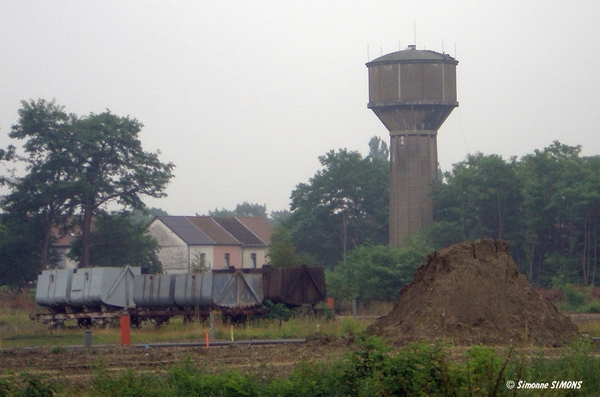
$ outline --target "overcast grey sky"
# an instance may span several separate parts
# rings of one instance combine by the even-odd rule
[[[478,1],[473,0],[363,1],[51,1],[1,0],[0,5],[0,146],[8,145],[10,126],[16,122],[21,99],[54,99],[69,112],[84,115],[109,109],[118,116],[132,115],[146,125],[140,136],[146,151],[162,151],[161,160],[174,162],[177,168],[166,199],[146,201],[148,205],[161,208],[173,215],[192,215],[220,208],[232,209],[243,201],[267,205],[267,211],[289,209],[291,192],[298,183],[307,182],[320,167],[317,157],[332,149],[346,148],[368,154],[368,140],[375,135],[389,140],[386,128],[367,107],[367,61],[414,43],[415,31],[417,48],[449,53],[458,59],[458,107],[439,130],[438,145],[440,165],[445,172],[471,152],[522,156],[557,140],[570,145],[582,144],[584,155],[600,155],[600,0],[524,0]]]

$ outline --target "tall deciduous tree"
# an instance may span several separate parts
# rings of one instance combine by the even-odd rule
[[[568,282],[589,285],[597,282],[596,272],[600,247],[600,156],[580,157],[581,147],[554,142],[550,146],[523,157],[518,161],[514,158],[507,161],[496,155],[470,154],[465,161],[454,165],[452,173],[446,173],[444,184],[435,188],[434,192],[436,213],[436,221],[429,230],[429,234],[436,247],[466,239],[485,237],[502,238],[511,241],[511,253],[521,270],[529,275],[531,281],[539,285],[550,286],[554,277],[561,276]]]
[[[89,264],[90,254],[89,249],[92,220],[95,214],[101,213],[104,206],[113,201],[126,208],[137,209],[144,207],[141,197],[146,196],[158,198],[166,196],[164,190],[172,177],[173,163],[161,163],[157,153],[144,152],[138,135],[143,125],[135,119],[113,115],[110,111],[83,117],[68,115],[53,102],[39,101],[22,102],[23,106],[19,111],[19,122],[11,129],[11,138],[26,140],[23,148],[28,156],[26,160],[31,171],[42,176],[42,182],[49,188],[43,193],[55,199],[68,210],[79,210],[81,215],[82,248],[81,265],[86,268]],[[39,200],[38,193],[31,197],[33,210],[39,211],[40,206],[32,201]],[[50,182],[56,180],[60,182],[54,185]]]
[[[69,149],[59,146],[60,141],[73,139],[71,130],[76,120],[76,116],[65,113],[62,107],[53,102],[39,101],[22,102],[23,107],[19,111],[19,122],[13,127],[9,137],[19,139],[29,138],[23,146],[25,154],[15,156],[15,148],[11,145],[8,150],[9,158],[24,162],[28,173],[24,176],[5,176],[2,181],[12,191],[2,199],[2,206],[5,211],[12,215],[13,219],[27,219],[27,224],[36,223],[42,230],[42,240],[40,250],[42,266],[45,270],[50,267],[50,246],[54,237],[53,228],[65,225],[74,209],[71,199],[72,191],[72,171]]]
[[[365,159],[358,152],[339,149],[318,158],[324,169],[318,171],[308,182],[297,185],[291,196],[292,202],[291,206],[292,216],[284,223],[292,230],[294,243],[300,252],[313,256],[318,265],[332,267],[345,258],[347,253],[353,248],[366,242],[379,243],[388,243],[388,216],[389,162],[377,156],[369,156]]]
[[[544,150],[538,150],[522,159],[520,170],[524,183],[523,195],[525,200],[524,211],[526,222],[526,238],[528,245],[529,273],[547,285],[552,277],[562,275],[569,281],[586,285],[594,283],[597,260],[599,232],[598,228],[600,209],[600,157],[580,157],[581,147],[566,145],[556,141]]]
[[[468,155],[466,160],[454,165],[452,172],[445,173],[445,183],[436,187],[434,195],[437,220],[451,222],[458,226],[461,234],[461,240],[465,240],[483,237],[502,239],[510,238],[520,227],[521,184],[517,174],[517,163],[515,157],[508,161],[503,160],[501,156],[495,155],[486,156],[481,153],[473,155]]]
[[[161,264],[158,258],[159,246],[155,239],[147,233],[147,225],[139,222],[127,211],[116,213],[99,215],[94,222],[94,227],[90,237],[90,263],[95,266],[118,267],[129,265],[141,267],[144,273],[157,273],[161,271]],[[70,257],[75,260],[80,261],[82,256],[82,240],[80,236],[72,244]]]
[[[243,204],[237,204],[236,209],[234,210],[228,210],[224,208],[220,210],[216,209],[216,207],[214,211],[209,211],[209,216],[242,216],[267,217],[267,212],[266,205],[253,204],[246,202],[241,203]]]

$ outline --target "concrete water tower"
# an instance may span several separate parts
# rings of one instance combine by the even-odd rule
[[[367,63],[369,74],[369,101],[368,106],[378,117],[388,130],[390,135],[390,212],[389,217],[390,245],[397,248],[405,238],[430,225],[433,221],[432,187],[438,180],[437,136],[438,130],[454,108],[458,106],[456,90],[456,66],[459,62],[449,55],[427,50],[419,50],[410,45],[407,49],[385,55]]]

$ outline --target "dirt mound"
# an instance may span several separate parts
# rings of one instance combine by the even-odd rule
[[[419,267],[412,282],[402,289],[400,298],[388,315],[378,319],[367,332],[389,338],[396,346],[420,340],[450,339],[456,345],[484,344],[488,345],[543,346],[562,346],[578,333],[576,325],[568,318],[560,314],[552,303],[538,294],[529,283],[524,275],[520,274],[510,255],[508,241],[482,239],[471,242],[463,242],[429,254],[427,263]]]

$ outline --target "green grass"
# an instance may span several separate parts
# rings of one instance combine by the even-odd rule
[[[339,337],[362,332],[373,322],[373,318],[360,319],[342,318],[328,320],[320,317],[299,315],[286,321],[259,319],[235,325],[217,320],[214,329],[215,340],[224,341],[231,340],[231,331],[235,341],[247,340],[293,338],[305,338],[316,333]],[[65,321],[65,327],[53,328],[31,321],[26,313],[4,315],[0,312],[0,332],[3,348],[46,347],[84,345],[84,330],[76,327],[76,320]],[[176,342],[203,342],[210,331],[209,323],[205,322],[199,324],[185,323],[180,319],[176,318],[158,328],[151,324],[147,324],[130,332],[132,344]],[[94,345],[120,344],[120,328],[115,325],[107,328],[93,328],[92,339]]]
[[[452,347],[443,343],[414,343],[394,352],[382,339],[357,334],[357,349],[347,354],[344,359],[330,363],[301,363],[290,375],[265,377],[252,373],[224,370],[215,373],[196,366],[191,360],[185,360],[157,372],[136,371],[116,372],[104,369],[100,361],[90,384],[75,389],[54,379],[28,374],[8,374],[0,379],[0,394],[8,396],[38,395],[143,396],[290,396],[457,396],[565,396],[600,396],[600,364],[595,346],[583,340],[575,341],[559,355],[545,356],[543,349],[537,354],[515,351],[511,349],[500,351],[490,347],[474,346],[464,352],[461,358],[452,358]],[[580,389],[553,389],[549,387],[544,390],[507,388],[510,381],[518,385],[520,381],[550,384],[554,381],[576,381]]]

